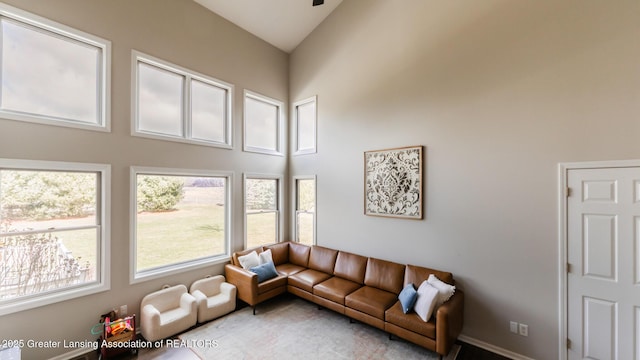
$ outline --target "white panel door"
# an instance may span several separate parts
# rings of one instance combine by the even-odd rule
[[[569,265],[567,281],[568,293],[568,338],[571,343],[567,359],[625,360],[630,359],[640,360],[640,259],[640,168],[603,168],[599,169],[569,169],[567,181],[570,189],[567,201],[568,261]]]

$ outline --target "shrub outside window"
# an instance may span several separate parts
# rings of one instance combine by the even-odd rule
[[[228,260],[229,255],[230,227],[229,223],[230,215],[231,174],[203,171],[177,170],[134,167],[131,172],[132,176],[132,221],[132,282],[158,277],[164,274],[201,267]]]
[[[110,131],[110,42],[97,37],[18,9],[0,3],[0,39],[1,43],[0,66],[1,87],[0,92],[0,117],[8,119],[103,131]]]
[[[134,51],[132,63],[134,84],[133,94],[132,135],[218,147],[231,148],[231,124],[232,94],[233,86],[208,76],[200,74],[156,58]]]
[[[66,163],[0,159],[0,314],[27,309],[105,290],[109,287],[109,273],[105,270],[108,259],[109,199],[110,169],[109,165]]]
[[[253,175],[245,175],[245,248],[251,248],[267,244],[278,242],[280,238],[279,234],[280,224],[280,177]]]

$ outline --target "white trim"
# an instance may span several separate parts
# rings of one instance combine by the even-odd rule
[[[292,107],[293,119],[293,127],[292,132],[294,137],[293,146],[293,155],[299,155],[312,154],[317,153],[317,132],[318,122],[317,124],[318,114],[317,95],[306,99],[298,101],[293,103]],[[313,147],[306,149],[299,149],[298,118],[298,107],[310,103],[314,103],[315,105],[314,121],[313,130]]]
[[[608,161],[572,162],[558,164],[558,222],[558,246],[559,256],[558,260],[559,268],[558,284],[559,300],[559,339],[558,360],[566,360],[568,357],[567,341],[568,337],[568,288],[567,270],[568,258],[568,247],[567,220],[568,214],[566,190],[568,185],[568,171],[579,169],[617,168],[640,167],[640,160],[614,160]]]
[[[458,340],[469,344],[505,357],[515,360],[535,360],[535,359],[528,357],[494,345],[488,343],[465,335],[459,335]]]
[[[133,166],[130,169],[130,257],[129,262],[130,266],[129,277],[130,284],[138,283],[196,269],[208,267],[212,265],[220,264],[230,261],[231,241],[233,237],[233,230],[231,218],[233,205],[232,201],[234,172],[188,169]],[[215,256],[175,263],[168,265],[137,273],[136,262],[137,258],[136,247],[137,212],[137,174],[174,176],[205,177],[218,177],[226,179],[225,188],[225,253]]]
[[[132,50],[131,65],[131,135],[138,137],[200,145],[229,149],[233,149],[233,129],[232,122],[234,85],[212,77],[194,71],[155,57],[146,54],[136,50]],[[166,71],[184,77],[182,103],[182,136],[178,136],[145,131],[139,129],[138,109],[138,93],[139,89],[138,68],[138,63],[143,63]],[[192,80],[198,81],[203,83],[227,91],[225,103],[226,110],[224,122],[224,138],[223,142],[211,141],[201,139],[193,138],[191,132],[192,125],[191,114],[191,86]]]
[[[275,212],[277,217],[276,232],[276,242],[282,241],[282,233],[284,218],[282,215],[283,195],[283,175],[271,174],[245,173],[243,175],[243,189],[242,193],[243,203],[243,217],[244,221],[243,228],[244,248],[247,249],[247,220],[246,197],[246,179],[254,179],[277,180],[277,210]]]
[[[100,238],[97,246],[100,246],[96,259],[96,281],[90,284],[56,290],[50,293],[39,295],[35,294],[27,298],[12,299],[0,305],[0,315],[12,313],[68,300],[105,291],[110,290],[110,254],[111,244],[110,240],[111,218],[111,165],[105,164],[63,162],[49,161],[7,159],[0,158],[0,168],[4,168],[20,170],[38,170],[45,171],[52,170],[86,172],[94,172],[99,174],[100,184],[100,195],[97,200],[100,208],[100,216],[98,228],[100,229]]]
[[[78,42],[99,49],[101,53],[99,69],[97,73],[98,79],[97,90],[99,95],[98,108],[99,119],[97,124],[77,120],[60,118],[43,114],[33,114],[0,109],[0,116],[5,119],[57,126],[105,132],[111,132],[111,41],[102,38],[73,28],[0,2],[0,16],[43,30],[46,35],[56,35],[61,38]]]
[[[292,177],[292,191],[291,202],[293,211],[292,212],[292,222],[291,226],[293,233],[292,237],[293,241],[298,242],[297,235],[297,231],[298,191],[298,180],[314,180],[314,209],[313,216],[314,214],[313,223],[313,244],[316,245],[317,243],[317,187],[318,189],[317,180],[317,175],[297,175]]]
[[[283,113],[284,103],[276,99],[268,97],[258,93],[246,89],[244,90],[243,105],[243,151],[270,155],[283,156],[285,155],[284,150],[284,115]],[[246,98],[248,98],[277,107],[277,115],[278,117],[276,127],[277,125],[276,134],[276,149],[272,149],[253,146],[247,144],[247,103]]]

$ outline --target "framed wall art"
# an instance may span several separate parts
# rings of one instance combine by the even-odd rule
[[[422,160],[423,146],[417,146],[408,147],[364,152],[365,176],[364,183],[364,199],[365,215],[417,219],[423,219],[423,198],[422,194],[423,182]]]

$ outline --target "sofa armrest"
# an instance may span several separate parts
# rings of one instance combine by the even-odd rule
[[[231,264],[225,264],[225,276],[228,282],[236,286],[238,298],[252,306],[256,305],[258,293],[258,278],[257,274],[251,272]]]
[[[235,298],[236,292],[236,287],[232,284],[225,282],[220,285],[220,293],[225,295],[227,298],[232,299],[230,298]]]
[[[186,292],[181,295],[180,300],[180,308],[187,310],[189,313],[193,313],[197,311],[197,305],[196,298],[190,294]]]
[[[144,306],[141,310],[142,314],[141,319],[141,327],[146,330],[157,329],[160,325],[160,312],[157,308],[150,304]]]
[[[464,310],[464,293],[460,290],[456,289],[455,294],[446,302],[439,307],[436,314],[436,352],[443,354],[447,354],[462,330]]]

